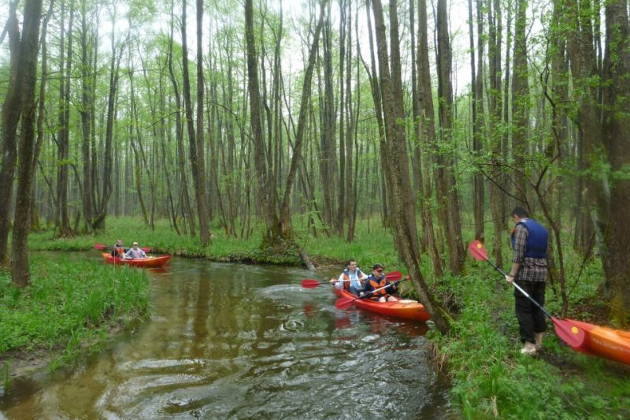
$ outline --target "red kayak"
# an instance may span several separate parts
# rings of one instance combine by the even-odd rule
[[[171,255],[165,255],[154,257],[141,258],[133,259],[123,259],[116,257],[114,257],[107,253],[101,253],[106,262],[113,264],[122,264],[134,266],[139,267],[160,267],[164,265],[171,259]]]
[[[581,352],[594,355],[630,365],[630,331],[615,330],[611,328],[598,326],[584,322],[567,319],[566,321],[574,325],[574,328],[578,328],[584,331],[585,338],[582,344],[574,349]]]
[[[395,302],[377,302],[367,299],[354,300],[353,304],[359,308],[380,314],[404,319],[424,322],[429,319],[429,315],[422,304],[416,301],[406,300]],[[356,296],[344,289],[337,289],[333,288],[334,293],[341,298],[355,299]]]

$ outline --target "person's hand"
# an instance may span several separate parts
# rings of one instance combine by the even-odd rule
[[[508,276],[505,276],[506,281],[511,284],[514,282],[514,276],[510,275],[506,275]]]

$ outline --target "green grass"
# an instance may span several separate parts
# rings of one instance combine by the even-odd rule
[[[513,308],[513,291],[505,283],[500,275],[487,264],[469,261],[464,275],[457,277],[447,275],[441,279],[434,279],[427,256],[422,256],[421,269],[429,284],[440,293],[448,291],[461,310],[446,337],[432,330],[429,336],[434,342],[452,380],[452,404],[459,411],[458,418],[471,419],[630,419],[630,368],[608,361],[580,354],[571,350],[554,335],[552,325],[546,337],[544,354],[534,358],[519,354],[518,327]],[[109,218],[105,232],[96,236],[81,236],[71,239],[53,239],[51,231],[30,235],[30,245],[33,249],[50,250],[88,250],[97,242],[109,245],[120,237],[128,244],[135,240],[142,246],[151,246],[157,252],[227,261],[276,262],[259,253],[263,230],[259,224],[248,239],[226,237],[221,229],[214,225],[212,244],[205,248],[195,239],[176,235],[165,221],[158,222],[154,232],[145,227],[141,220],[129,218]],[[377,262],[384,264],[388,271],[405,270],[395,251],[391,232],[381,226],[379,219],[362,220],[357,226],[355,239],[351,244],[333,235],[329,237],[321,233],[315,238],[308,232],[304,217],[298,216],[294,219],[295,236],[299,244],[313,260],[323,265],[337,265],[340,269],[349,258],[356,258],[364,271]],[[583,261],[568,246],[564,249],[570,304],[570,315],[577,319],[592,320],[591,309],[601,307],[602,303],[596,292],[603,278],[600,260],[594,260],[583,266]],[[547,290],[546,308],[553,314],[560,314],[561,303],[550,285]],[[2,305],[9,306],[22,299],[21,292],[6,287],[2,292]],[[86,302],[98,302],[102,296],[84,291],[74,291]],[[82,319],[92,321],[99,316],[99,309],[80,311]],[[89,308],[102,308],[101,304],[89,303]],[[504,261],[509,261],[509,250],[505,249]],[[73,337],[68,343],[81,340]],[[464,237],[472,237],[469,231]],[[58,328],[64,321],[59,319]],[[565,244],[571,243],[567,236]]]
[[[135,269],[120,269],[112,276],[112,267],[90,261],[71,261],[60,258],[55,260],[35,255],[31,262],[31,282],[27,288],[21,289],[12,285],[9,271],[0,270],[0,354],[3,358],[20,357],[19,353],[45,349],[58,356],[51,367],[56,368],[82,351],[82,346],[88,343],[94,349],[94,344],[104,342],[109,328],[126,324],[147,314],[149,305],[148,278],[143,271]]]

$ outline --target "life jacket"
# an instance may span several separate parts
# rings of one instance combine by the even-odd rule
[[[516,223],[522,225],[528,230],[528,237],[526,245],[525,258],[547,258],[548,236],[548,230],[534,219],[529,219],[529,218]],[[514,248],[515,240],[515,235],[514,231],[511,235],[512,248]]]
[[[345,280],[343,285],[344,289],[349,289],[352,283],[350,280],[350,274],[349,269],[345,269],[342,274],[343,274],[343,280]],[[358,267],[355,272],[357,276],[357,282],[360,287],[360,278],[364,275]]]
[[[375,279],[374,275],[370,275],[367,280],[368,284],[370,285],[372,290],[371,291],[369,287],[367,290],[372,292],[372,299],[377,298],[381,296],[385,296],[388,294],[386,290],[385,286],[387,286],[388,281],[386,276],[384,276],[379,280]],[[376,290],[380,288],[382,290]]]

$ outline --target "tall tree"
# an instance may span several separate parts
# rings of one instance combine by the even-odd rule
[[[210,235],[208,215],[208,205],[206,192],[203,132],[203,95],[204,91],[203,78],[202,35],[203,0],[197,0],[197,126],[195,130],[195,122],[193,118],[190,81],[188,67],[187,26],[186,18],[187,0],[182,1],[182,20],[181,24],[182,46],[183,93],[188,134],[190,155],[198,214],[200,233],[200,241],[206,247],[210,240]]]
[[[449,327],[444,311],[435,300],[430,291],[419,268],[419,251],[416,230],[415,218],[409,217],[408,208],[413,208],[413,194],[411,194],[411,181],[408,164],[397,164],[400,160],[407,161],[407,144],[404,128],[399,122],[404,118],[403,98],[398,23],[397,0],[390,0],[390,57],[388,51],[382,6],[380,0],[373,0],[372,4],[376,29],[376,39],[379,64],[380,88],[381,92],[386,136],[386,141],[380,143],[385,149],[383,155],[387,159],[385,167],[389,174],[388,178],[391,191],[394,233],[399,238],[396,242],[418,292],[421,300],[429,312],[437,328],[443,332],[448,331]]]
[[[433,197],[433,189],[431,185],[431,162],[429,152],[437,150],[435,124],[435,116],[429,58],[427,9],[426,0],[418,0],[418,28],[417,63],[419,84],[418,89],[418,114],[417,123],[418,142],[422,137],[426,152],[419,156],[419,162],[421,181],[422,200],[421,207],[423,226],[423,231],[426,239],[435,277],[440,278],[443,274],[443,262],[438,249],[433,221],[433,215],[431,204]]]
[[[514,158],[514,185],[516,189],[514,195],[521,205],[528,206],[526,176],[524,172],[525,164],[525,159],[528,154],[528,136],[530,104],[527,56],[527,39],[526,35],[527,25],[527,15],[528,1],[524,0],[517,2],[514,36],[514,65],[512,77],[512,122],[511,126],[512,136],[512,147]]]
[[[30,210],[31,204],[34,162],[33,157],[35,141],[35,124],[38,106],[35,96],[35,91],[37,83],[37,61],[39,49],[39,34],[42,5],[42,0],[26,0],[24,14],[23,33],[20,45],[20,66],[19,71],[23,74],[22,78],[21,93],[23,97],[23,110],[21,122],[19,153],[18,186],[16,192],[16,205],[12,238],[12,258],[11,271],[13,283],[20,287],[24,287],[28,284],[30,275],[28,261],[27,239],[30,226]]]
[[[630,326],[630,260],[628,256],[630,249],[630,227],[627,222],[627,209],[630,202],[630,180],[628,176],[628,163],[630,159],[630,90],[630,32],[627,0],[606,2],[605,10],[606,44],[603,72],[603,110],[602,141],[610,169],[605,180],[607,188],[600,188],[606,195],[599,200],[597,225],[603,237],[602,259],[606,278],[604,286],[611,310],[611,318],[617,321],[624,328]]]
[[[11,218],[10,214],[14,182],[14,175],[17,158],[17,129],[22,111],[23,103],[22,87],[24,83],[24,73],[20,70],[24,65],[26,57],[20,53],[20,33],[17,12],[18,0],[10,2],[9,17],[6,27],[9,35],[10,62],[9,81],[5,98],[2,108],[2,161],[0,171],[0,196],[4,198],[0,199],[0,265],[8,266],[10,261],[8,244],[9,232],[11,225]]]
[[[450,268],[453,274],[459,274],[463,268],[464,250],[462,239],[459,198],[457,192],[454,171],[454,161],[452,149],[453,135],[453,91],[451,78],[452,70],[452,54],[448,24],[447,4],[445,0],[438,0],[437,7],[437,21],[436,25],[437,37],[438,98],[439,102],[440,140],[442,146],[437,155],[437,161],[438,165],[436,181],[439,193],[441,208],[446,220],[445,230],[450,256]]]

